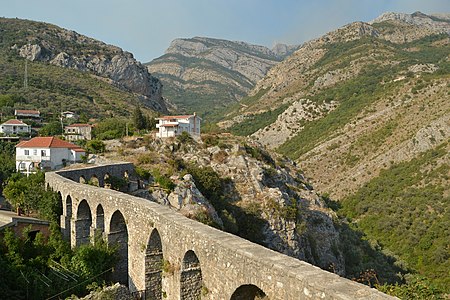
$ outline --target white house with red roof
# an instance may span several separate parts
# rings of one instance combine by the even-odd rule
[[[159,122],[156,126],[159,130],[156,136],[160,138],[173,137],[180,135],[184,132],[188,132],[192,137],[196,138],[200,138],[200,128],[201,118],[194,113],[193,115],[166,116],[156,118]]]
[[[55,137],[35,137],[28,141],[23,141],[16,145],[16,171],[27,174],[34,173],[38,170],[53,170],[61,168],[68,164],[82,161],[82,156],[86,154],[85,150],[74,144]]]
[[[20,120],[14,119],[12,119],[5,122],[0,125],[0,133],[2,133],[7,136],[12,135],[17,135],[23,133],[30,134],[31,132],[31,126],[25,123]]]
[[[88,124],[83,124],[75,123],[77,124],[73,124],[65,126],[64,131],[64,135],[66,139],[70,141],[85,140],[91,140],[92,138],[92,125]]]

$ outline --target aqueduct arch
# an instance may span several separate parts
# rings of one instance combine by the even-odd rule
[[[146,299],[162,299],[162,284],[163,268],[164,262],[162,245],[161,238],[157,229],[153,229],[149,238],[146,250],[145,261],[145,277]]]
[[[230,300],[269,300],[269,299],[261,289],[256,286],[252,284],[245,284],[247,285],[242,285],[238,288],[235,291],[232,295]]]
[[[90,207],[86,200],[82,200],[77,207],[77,211],[75,223],[75,241],[76,247],[90,242],[91,229],[92,223],[92,216]]]
[[[71,238],[71,231],[78,233],[74,228],[82,219],[96,230],[104,230],[104,235],[110,244],[118,244],[121,259],[113,275],[119,282],[129,285],[131,291],[144,291],[150,295],[169,300],[192,299],[200,294],[202,299],[219,300],[240,299],[243,295],[258,296],[259,290],[264,292],[268,299],[323,299],[393,299],[387,295],[320,269],[309,264],[265,248],[228,233],[223,232],[187,218],[169,208],[147,200],[112,190],[79,183],[80,176],[90,177],[94,174],[103,180],[105,172],[117,177],[123,177],[126,171],[132,173],[134,168],[128,163],[117,164],[46,173],[46,183],[55,191],[60,192],[64,203],[61,225],[67,238]],[[160,261],[169,262],[173,268],[169,271],[155,266]],[[72,236],[72,244],[74,247],[76,238]],[[155,286],[148,282],[156,282]],[[161,289],[157,286],[161,281]]]
[[[202,284],[202,275],[200,263],[198,258],[194,251],[190,250],[185,253],[182,263],[182,266],[180,278],[180,299],[185,300],[195,300],[201,298]]]
[[[119,260],[116,265],[115,275],[115,279],[120,283],[128,286],[128,231],[125,219],[122,213],[118,210],[116,210],[111,217],[110,226],[108,237],[108,242],[109,244],[117,247],[118,257],[119,255]]]

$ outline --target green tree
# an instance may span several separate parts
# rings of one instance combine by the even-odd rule
[[[104,142],[100,140],[91,140],[86,142],[86,150],[90,153],[94,153],[94,154],[106,152],[105,151],[106,146]]]
[[[139,106],[136,106],[136,107],[133,113],[133,123],[135,128],[139,130],[145,129],[146,127],[146,119],[143,114]]]
[[[39,131],[40,136],[50,136],[61,135],[63,132],[62,126],[60,121],[52,121],[43,126]]]

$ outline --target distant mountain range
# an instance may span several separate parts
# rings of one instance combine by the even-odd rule
[[[240,100],[252,89],[259,80],[265,76],[268,70],[296,50],[299,46],[289,46],[282,44],[278,44],[271,50],[265,47],[250,44],[243,42],[238,42],[202,37],[196,37],[187,39],[174,39],[164,55],[146,64],[150,73],[151,73],[162,81],[164,86],[164,95],[178,106],[178,110],[189,112],[196,111],[205,117],[220,109]]]

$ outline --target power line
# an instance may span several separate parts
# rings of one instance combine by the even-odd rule
[[[114,269],[115,268],[111,268],[109,269],[104,271],[82,282],[67,289],[61,292],[46,299],[47,300],[52,299],[65,293],[75,288],[76,287],[81,285],[87,282],[92,280],[93,279],[102,275]]]

